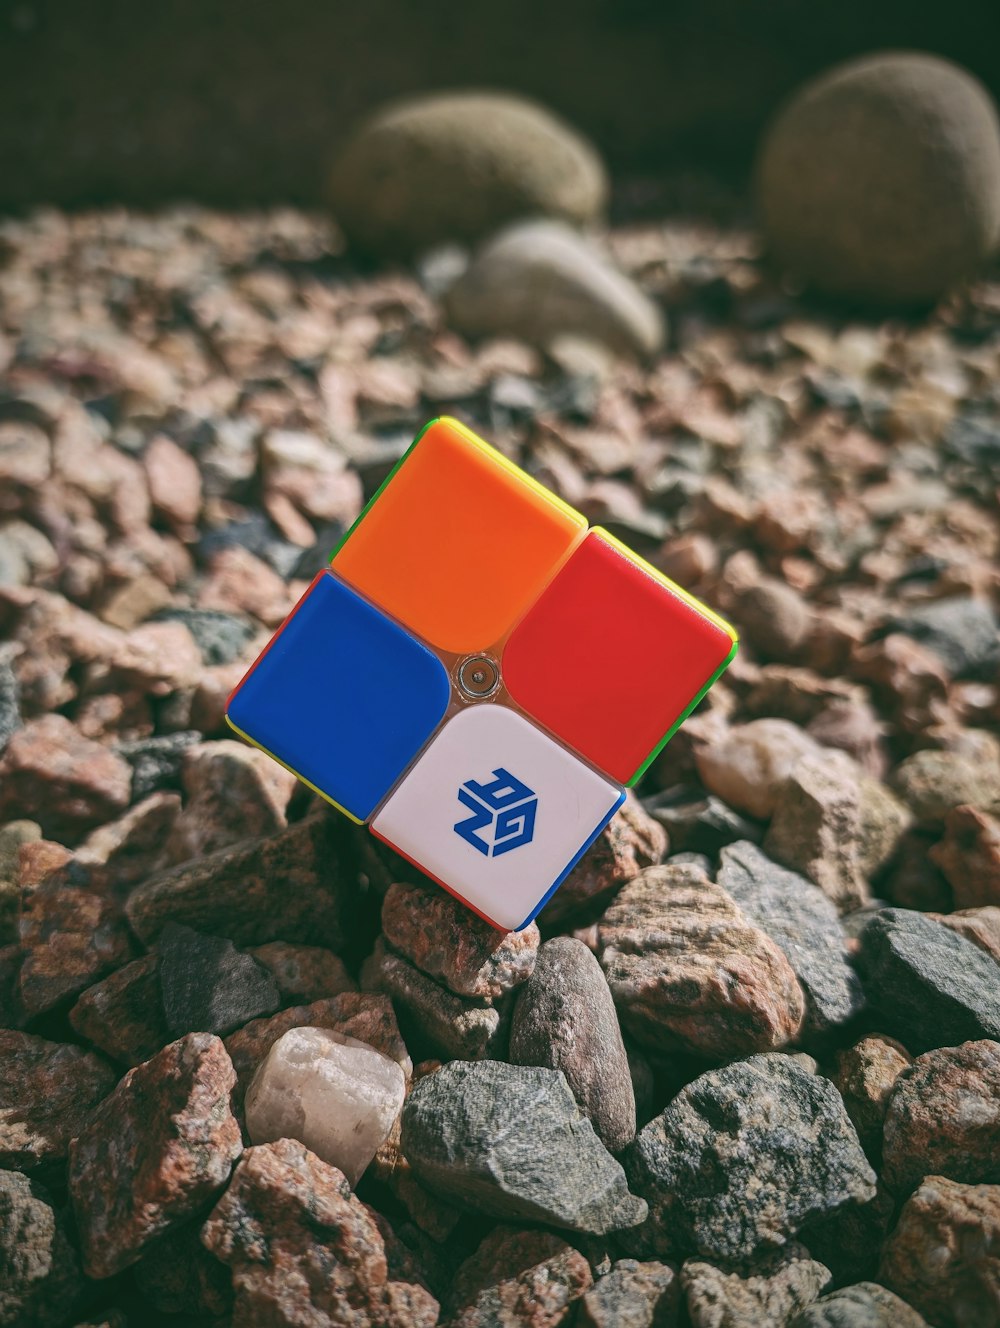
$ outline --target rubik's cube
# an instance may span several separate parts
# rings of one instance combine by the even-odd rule
[[[736,636],[727,624],[600,528],[588,529],[586,519],[454,419],[441,418],[425,427],[230,697],[226,714],[230,725],[500,930],[520,929],[530,922],[618,809],[633,784],[736,653]]]

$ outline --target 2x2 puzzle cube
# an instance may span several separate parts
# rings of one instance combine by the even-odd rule
[[[423,430],[230,697],[226,716],[231,726],[501,930],[521,929],[530,922],[622,804],[626,787],[634,782],[736,653],[736,635],[726,623],[600,528],[589,529],[585,518],[454,419],[441,418]]]

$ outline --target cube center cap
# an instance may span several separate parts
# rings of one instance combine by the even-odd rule
[[[486,655],[475,655],[463,659],[457,669],[456,678],[459,688],[464,695],[471,699],[483,699],[493,695],[499,688],[501,679],[499,667],[495,660]]]

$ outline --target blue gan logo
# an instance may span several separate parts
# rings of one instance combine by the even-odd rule
[[[473,814],[453,826],[456,833],[483,855],[494,857],[530,843],[533,838],[538,801],[536,793],[501,766],[492,771],[493,778],[485,784],[471,779],[459,788],[457,798]]]

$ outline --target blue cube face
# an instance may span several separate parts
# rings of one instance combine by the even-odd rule
[[[444,666],[433,653],[326,570],[317,576],[289,618],[230,699],[226,717],[237,732],[272,755],[357,822],[368,819],[441,723],[450,699],[450,682]]]

